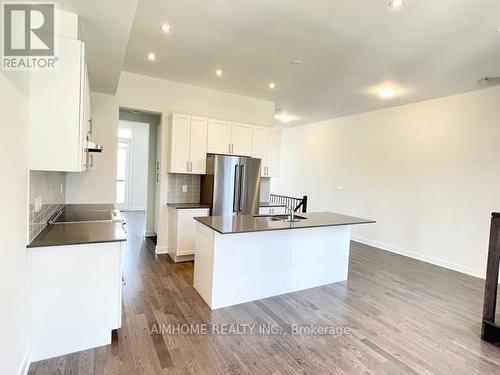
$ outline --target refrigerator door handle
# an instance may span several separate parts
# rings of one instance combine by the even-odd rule
[[[235,165],[234,181],[234,185],[233,206],[233,212],[237,212],[238,210],[239,205],[240,201],[240,192],[239,188],[240,184],[239,167],[239,165]]]
[[[243,197],[245,197],[244,189],[245,173],[244,165],[241,165],[240,168],[239,185],[240,183],[239,190],[239,202],[238,209],[239,207],[239,212],[242,212],[244,208],[242,206],[244,202],[242,201],[244,201]]]

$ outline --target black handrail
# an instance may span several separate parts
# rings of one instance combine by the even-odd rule
[[[304,196],[301,198],[292,197],[283,195],[274,194],[270,194],[270,202],[276,204],[283,204],[288,207],[294,210],[294,212],[299,212],[300,208],[302,213],[307,213],[307,205],[308,197]]]

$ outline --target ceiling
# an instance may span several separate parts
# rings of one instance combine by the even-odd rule
[[[91,73],[94,84],[98,89],[109,89],[116,78],[116,72],[108,75],[109,68],[117,66],[128,41],[123,70],[225,91],[275,102],[276,107],[298,117],[290,126],[400,105],[482,88],[477,82],[481,77],[500,75],[500,2],[496,0],[408,0],[398,11],[388,7],[388,0],[167,0],[66,0],[61,3],[80,7],[84,21],[87,14],[93,14],[92,22],[83,27],[84,39],[88,42],[91,53]],[[390,99],[382,99],[377,94],[378,89],[387,86],[397,87],[398,95]],[[159,28],[164,22],[172,26],[172,32],[166,35]],[[146,57],[149,52],[155,52],[156,61],[150,62]],[[290,65],[293,59],[304,60],[300,66]],[[276,87],[272,92],[269,88],[269,82],[275,82]],[[223,71],[221,78],[215,75],[216,68]],[[132,11],[138,1],[134,19]]]
[[[85,42],[89,74],[93,91],[112,94],[116,91],[123,66],[129,38],[138,0],[60,0],[57,5],[62,9],[79,15],[79,21],[82,38]]]

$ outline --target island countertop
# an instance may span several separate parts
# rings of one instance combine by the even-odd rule
[[[197,217],[193,219],[222,234],[232,234],[254,232],[311,228],[322,227],[351,225],[375,223],[375,221],[366,219],[348,216],[330,212],[315,212],[311,213],[301,213],[296,215],[307,218],[297,222],[288,222],[277,220],[273,220],[271,216],[236,215],[230,216],[219,216]]]

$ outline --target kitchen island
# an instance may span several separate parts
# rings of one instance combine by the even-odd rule
[[[195,252],[194,279],[194,287],[209,306],[214,309],[319,286],[346,280],[348,272],[350,234],[352,225],[374,223],[374,221],[327,212],[301,214],[295,222],[283,221],[284,217],[246,215],[197,217]]]

